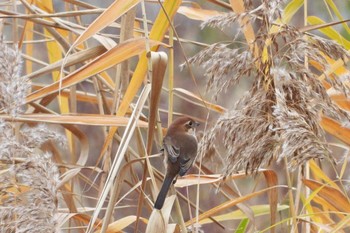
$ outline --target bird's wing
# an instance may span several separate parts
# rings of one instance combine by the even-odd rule
[[[191,167],[194,160],[189,157],[187,158],[181,158],[180,161],[180,168],[179,175],[182,176],[186,174],[186,173]]]
[[[167,138],[164,138],[163,143],[164,149],[166,150],[168,157],[169,160],[173,163],[175,163],[177,160],[180,154],[180,148],[179,148],[174,145],[173,144],[170,139],[170,138],[165,137]]]

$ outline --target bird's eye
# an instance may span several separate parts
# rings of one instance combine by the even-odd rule
[[[188,125],[191,126],[193,125],[193,122],[191,121],[189,121]]]

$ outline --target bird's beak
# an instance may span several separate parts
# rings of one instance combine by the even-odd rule
[[[201,124],[199,122],[195,122],[195,127],[197,127]]]

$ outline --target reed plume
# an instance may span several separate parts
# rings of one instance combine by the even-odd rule
[[[215,94],[214,100],[232,90],[242,79],[254,78],[250,88],[226,113],[219,117],[216,123],[205,135],[200,143],[200,152],[202,156],[209,155],[215,146],[222,142],[221,154],[225,154],[225,176],[243,169],[248,173],[254,172],[262,166],[266,166],[273,160],[287,158],[291,170],[312,158],[325,158],[334,162],[325,139],[325,134],[320,125],[321,115],[346,123],[350,118],[347,112],[339,108],[328,95],[325,84],[331,85],[335,90],[347,96],[349,92],[349,88],[343,80],[348,80],[348,76],[341,77],[329,76],[322,72],[329,68],[328,57],[335,60],[349,58],[349,54],[340,44],[309,34],[307,35],[291,25],[274,22],[280,22],[282,11],[283,1],[272,1],[262,0],[259,6],[248,0],[244,2],[246,11],[241,14],[231,13],[211,18],[202,24],[203,27],[215,27],[223,30],[234,25],[239,25],[238,33],[242,33],[249,23],[258,26],[255,32],[255,40],[247,44],[245,48],[238,47],[241,43],[237,34],[231,42],[216,43],[201,51],[190,59],[190,63],[199,65],[204,68],[207,79],[207,89],[214,90]],[[311,67],[310,61],[320,67],[319,71]]]
[[[58,217],[58,198],[59,172],[57,166],[52,162],[50,153],[41,150],[41,145],[48,140],[52,139],[57,140],[63,143],[62,137],[49,130],[43,125],[32,127],[21,126],[11,120],[7,121],[0,119],[0,159],[1,163],[0,172],[0,232],[8,233],[15,232],[21,233],[42,232],[59,232],[57,219]],[[24,112],[24,107],[26,96],[30,90],[31,85],[30,81],[20,75],[21,65],[21,54],[17,47],[11,48],[0,41],[0,108],[2,113],[13,119]]]

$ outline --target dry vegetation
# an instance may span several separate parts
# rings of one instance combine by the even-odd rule
[[[161,140],[168,124],[178,115],[188,115],[203,123],[198,160],[190,174],[178,180],[162,211],[167,232],[191,231],[196,232],[346,232],[350,230],[347,163],[350,139],[349,73],[348,69],[350,42],[346,39],[350,34],[350,30],[339,9],[347,4],[329,0],[316,3],[304,0],[233,0],[229,1],[213,0],[196,3],[169,0],[161,1],[117,0],[106,3],[71,0],[57,1],[50,0],[40,1],[15,0],[0,2],[0,162],[0,232],[144,232],[147,226],[158,220],[150,216],[163,176]],[[201,22],[202,29],[220,32],[211,45],[198,38],[187,38],[186,27],[194,22]],[[322,15],[313,15],[309,3],[324,10],[332,20],[327,22],[321,20]],[[189,55],[188,47],[196,47],[198,53]],[[200,78],[194,67],[201,69],[204,77]],[[244,85],[248,86],[247,92],[239,91]],[[177,75],[180,62],[183,71]],[[183,24],[177,28],[177,19]],[[207,87],[200,85],[203,79]]]

